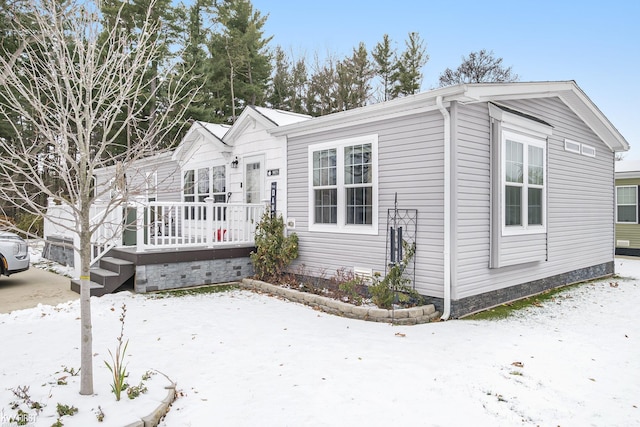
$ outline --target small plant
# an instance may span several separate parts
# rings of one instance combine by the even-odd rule
[[[261,280],[269,280],[275,277],[281,276],[285,269],[298,255],[298,238],[295,233],[285,236],[285,226],[284,221],[281,215],[271,217],[270,212],[266,211],[257,225],[255,236],[256,251],[252,252],[250,256],[254,266],[256,277]]]
[[[117,339],[118,344],[116,348],[115,355],[110,350],[108,351],[112,361],[111,365],[105,360],[105,364],[112,374],[112,378],[111,391],[115,394],[117,402],[121,399],[121,394],[127,387],[125,380],[128,375],[126,364],[124,362],[129,341],[123,342],[124,334],[124,325],[126,314],[126,304],[122,304],[122,313],[120,317],[121,327],[120,335]]]
[[[16,397],[26,402],[30,401],[29,388],[31,387],[27,386],[19,386],[11,390],[12,392]]]
[[[75,376],[79,375],[80,369],[70,368],[63,366],[63,372],[70,374],[71,376]]]
[[[361,305],[363,301],[362,297],[357,291],[357,286],[361,285],[361,280],[356,278],[356,279],[341,283],[339,286],[340,291],[346,295],[347,302],[353,303],[355,305]]]
[[[401,261],[391,265],[385,277],[381,281],[379,272],[374,275],[374,283],[370,288],[373,302],[380,308],[390,309],[396,301],[404,306],[410,303],[422,304],[422,297],[410,286],[411,280],[405,277],[404,273],[409,263],[415,254],[415,244],[408,244],[404,239],[402,243],[405,255]]]
[[[14,419],[13,417],[9,419],[9,423],[14,423],[19,426],[23,426],[28,424],[31,420],[31,418],[30,414],[26,412],[19,408],[16,416]]]
[[[98,408],[96,412],[96,417],[98,421],[99,422],[103,422],[105,417],[105,415],[101,407],[99,405]]]
[[[154,375],[156,375],[156,372],[151,371],[147,371],[143,374],[142,379],[143,381],[147,381]]]
[[[128,387],[127,392],[129,399],[134,399],[147,392],[148,390],[142,381],[138,386],[132,386]]]
[[[78,408],[77,408],[73,406],[65,405],[58,403],[56,407],[57,413],[60,417],[64,416],[66,415],[71,416],[75,415],[78,411]]]
[[[58,418],[55,423],[53,423],[51,427],[63,427],[64,425],[59,418]]]

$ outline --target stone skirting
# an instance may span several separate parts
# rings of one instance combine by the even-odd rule
[[[425,323],[439,319],[440,315],[433,305],[428,305],[403,309],[390,310],[373,307],[358,306],[323,296],[291,289],[252,279],[243,279],[240,285],[244,288],[274,295],[319,309],[325,312],[346,317],[370,321],[407,325]]]
[[[627,256],[631,256],[640,257],[640,249],[638,248],[632,248],[616,247],[615,250],[615,255]]]
[[[74,267],[74,257],[73,240],[69,238],[56,236],[49,236],[45,239],[42,257],[44,258],[62,265]]]
[[[548,290],[586,281],[610,276],[614,274],[614,261],[609,262],[576,270],[553,276],[476,295],[458,300],[451,301],[451,318],[458,318],[491,308],[498,305],[535,295]],[[437,309],[442,310],[444,301],[440,298],[429,298],[430,302],[434,303]]]
[[[249,254],[254,248],[248,247],[246,248],[210,248],[189,250],[136,253],[132,250],[120,249],[110,252],[110,255],[133,262],[135,266],[135,273],[134,292],[142,293],[221,283],[239,281],[254,274],[254,270]]]

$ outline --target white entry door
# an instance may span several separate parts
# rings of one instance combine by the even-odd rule
[[[264,197],[264,191],[263,187],[264,183],[264,179],[263,162],[261,157],[251,157],[245,159],[245,203],[260,203]]]

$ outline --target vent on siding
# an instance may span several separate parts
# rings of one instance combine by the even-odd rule
[[[360,267],[354,267],[353,272],[354,272],[354,276],[363,280],[366,282],[371,282],[373,274],[371,269],[364,268]]]
[[[577,142],[566,139],[564,140],[565,146],[565,151],[573,152],[579,154],[581,153],[581,144]]]
[[[581,147],[582,148],[581,153],[582,155],[590,157],[595,157],[596,155],[596,151],[595,147],[590,146],[585,144],[582,144]]]
[[[628,240],[617,240],[616,243],[616,247],[629,247],[630,245],[630,241]]]

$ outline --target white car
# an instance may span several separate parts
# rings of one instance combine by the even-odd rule
[[[0,231],[0,275],[4,275],[8,276],[12,274],[28,270],[30,262],[28,246],[24,239],[17,235],[17,234],[5,231]]]

